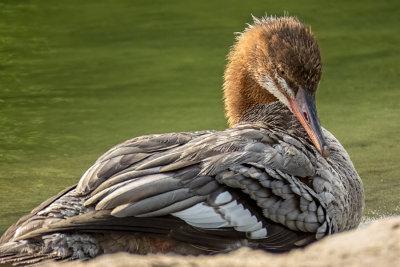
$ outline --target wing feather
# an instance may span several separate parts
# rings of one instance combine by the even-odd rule
[[[165,174],[156,174],[152,175],[146,176],[140,179],[136,179],[130,182],[125,184],[114,191],[110,194],[104,197],[96,206],[96,210],[107,209],[112,209],[120,205],[128,203],[137,201],[141,199],[156,195],[172,190],[181,188],[179,184],[180,180],[169,176]]]
[[[129,140],[113,148],[102,156],[82,177],[74,192],[76,196],[83,198],[85,207],[79,215],[56,222],[24,234],[23,237],[31,237],[54,231],[87,230],[95,231],[123,229],[122,230],[164,234],[207,250],[225,250],[245,244],[265,249],[282,250],[293,247],[295,243],[304,244],[322,236],[332,230],[333,225],[323,201],[330,196],[316,194],[305,181],[317,176],[314,166],[310,162],[310,152],[298,144],[304,140],[288,138],[262,128],[255,124],[236,126],[220,133],[200,132],[194,134],[182,133],[147,136]],[[162,222],[165,217],[175,218],[170,225],[160,226],[155,221]],[[324,180],[320,179],[315,182],[321,190],[326,188]],[[206,242],[220,240],[221,245],[212,245]],[[154,222],[143,226],[142,222]],[[131,224],[125,226],[124,219]]]
[[[299,140],[265,131],[261,129],[241,125],[236,129],[230,129],[217,135],[205,135],[200,138],[189,139],[177,146],[167,142],[168,148],[161,153],[150,155],[118,172],[94,189],[95,194],[84,203],[91,205],[96,205],[96,209],[113,209],[112,215],[120,217],[135,216],[163,216],[171,214],[196,227],[208,228],[231,227],[239,231],[248,232],[249,238],[262,238],[269,235],[268,224],[272,222],[284,225],[293,231],[314,232],[321,232],[325,229],[322,225],[328,219],[326,209],[318,195],[299,179],[315,176],[314,168],[310,163],[308,151],[303,149]],[[236,201],[228,192],[240,192],[245,194],[260,207],[262,214],[255,218],[245,205]],[[161,149],[154,141],[141,139],[137,146],[149,153],[146,148]],[[124,152],[118,153],[116,148],[109,155],[109,160],[122,156],[127,157],[126,151],[138,151],[123,148]],[[225,198],[226,204],[216,204],[212,194],[221,189],[219,200]],[[212,207],[213,214],[210,210],[199,209],[199,205]],[[150,169],[150,175],[139,175]],[[130,148],[135,147],[133,142],[129,142]],[[159,136],[157,140],[166,140]],[[204,216],[196,217],[201,212]],[[189,212],[193,208],[195,212]],[[189,215],[184,215],[187,211]],[[118,189],[113,188],[117,185]]]

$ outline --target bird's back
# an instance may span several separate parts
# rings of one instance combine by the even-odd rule
[[[361,217],[363,195],[361,182],[346,152],[337,140],[328,131],[324,132],[332,152],[328,159],[322,158],[289,110],[277,102],[255,108],[248,112],[242,123],[224,131],[207,131],[191,133],[176,133],[145,136],[129,140],[109,150],[84,174],[78,185],[68,189],[43,204],[8,230],[1,239],[0,252],[0,261],[18,261],[25,263],[50,258],[59,259],[90,258],[103,253],[119,251],[129,251],[134,253],[161,252],[169,251],[186,254],[225,252],[243,246],[247,246],[273,251],[284,251],[305,245],[328,234],[353,228],[357,226]]]

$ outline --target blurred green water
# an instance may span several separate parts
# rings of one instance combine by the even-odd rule
[[[400,169],[400,115],[399,18],[400,4],[396,1],[336,1],[330,4],[317,1],[233,1],[77,1],[11,1],[0,1],[0,234],[13,222],[41,202],[65,187],[76,183],[83,172],[108,148],[131,137],[151,133],[208,129],[222,129],[226,128],[220,91],[226,55],[234,39],[233,32],[241,31],[251,19],[250,14],[261,16],[266,14],[282,15],[285,10],[311,25],[319,41],[324,64],[324,73],[318,94],[317,103],[322,124],[334,134],[348,150],[365,184],[367,198],[365,214],[367,218],[400,214]]]

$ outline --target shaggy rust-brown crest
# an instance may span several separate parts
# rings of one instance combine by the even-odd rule
[[[322,68],[320,55],[318,47],[310,28],[295,18],[291,17],[276,18],[272,17],[265,17],[261,19],[254,18],[254,23],[237,37],[237,42],[232,48],[228,56],[228,62],[224,77],[224,94],[226,114],[230,126],[240,122],[246,111],[255,106],[275,101],[277,97],[272,91],[271,83],[287,98],[294,98],[300,86],[310,93],[315,94],[321,75]],[[288,89],[279,82],[279,78],[283,78],[286,82]]]

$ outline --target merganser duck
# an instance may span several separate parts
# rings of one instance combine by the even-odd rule
[[[281,18],[269,17],[257,19],[237,37],[237,41],[229,53],[224,79],[224,93],[226,113],[231,128],[221,131],[201,131],[150,135],[134,138],[112,148],[102,156],[84,174],[77,185],[66,189],[43,203],[8,229],[0,240],[0,263],[29,264],[51,259],[60,260],[89,259],[101,254],[122,251],[141,254],[163,252],[172,252],[180,254],[210,254],[230,251],[244,246],[275,252],[281,252],[306,245],[325,236],[357,227],[361,218],[364,200],[362,182],[344,148],[332,134],[320,126],[315,104],[315,96],[322,70],[319,50],[310,28],[295,18],[286,16]]]

